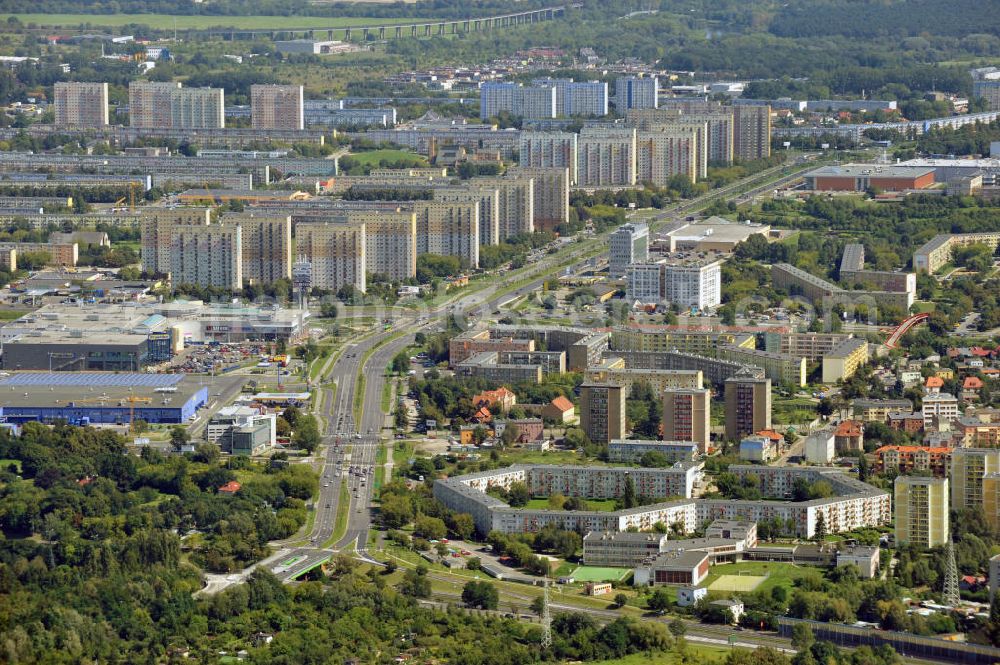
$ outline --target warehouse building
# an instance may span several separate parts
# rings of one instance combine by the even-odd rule
[[[208,388],[183,375],[174,374],[112,373],[53,373],[17,374],[0,380],[0,415],[8,421],[17,423],[31,421],[49,422],[64,420],[72,424],[128,424],[140,419],[152,424],[184,424],[207,402]]]
[[[862,192],[871,188],[886,191],[900,191],[925,189],[935,185],[935,169],[928,167],[916,167],[868,164],[846,164],[821,167],[804,175],[805,189],[813,191],[831,191]]]

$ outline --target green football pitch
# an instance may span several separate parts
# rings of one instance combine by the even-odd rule
[[[591,582],[612,581],[621,580],[629,574],[630,569],[624,568],[609,567],[579,566],[569,575],[577,581]]]
[[[719,577],[709,585],[708,590],[713,591],[748,592],[754,590],[761,583],[768,578],[766,576],[746,575],[734,575],[724,574]]]

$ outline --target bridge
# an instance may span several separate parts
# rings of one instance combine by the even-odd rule
[[[573,3],[487,17],[445,20],[418,20],[412,23],[379,25],[268,29],[191,29],[184,32],[189,37],[220,36],[231,40],[242,39],[253,39],[265,35],[273,39],[320,39],[350,41],[358,37],[362,41],[424,37],[428,38],[512,28],[557,19],[565,16],[566,10],[582,7],[582,3]]]
[[[885,344],[886,347],[892,349],[897,347],[900,339],[904,335],[915,326],[926,321],[930,315],[926,313],[919,313],[908,318],[898,325],[889,337]]]

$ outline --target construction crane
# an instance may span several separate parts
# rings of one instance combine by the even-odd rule
[[[134,212],[136,208],[136,191],[140,185],[134,181],[129,183],[129,188],[128,186],[129,194],[129,209]]]
[[[152,402],[152,399],[148,397],[138,397],[131,395],[121,400],[120,404],[128,403],[129,407],[129,431],[134,433],[134,424],[135,420],[134,416],[135,404],[139,403],[144,404],[148,404]]]

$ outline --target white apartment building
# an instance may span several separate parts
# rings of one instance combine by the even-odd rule
[[[150,82],[132,81],[129,86],[129,109],[130,125],[134,127],[147,128],[219,129],[225,127],[224,114],[224,90],[220,88],[183,88],[179,82]]]
[[[683,308],[696,308],[703,311],[721,305],[721,261],[676,263],[672,264],[664,260],[655,263],[633,264],[626,269],[626,295],[629,300],[645,303],[663,303],[676,304]]]
[[[623,277],[629,265],[648,261],[649,236],[649,230],[646,223],[625,223],[609,235],[609,276],[615,278]]]
[[[658,108],[658,94],[659,82],[657,77],[646,77],[624,76],[616,78],[615,87],[615,105],[619,113],[624,114],[626,110],[633,109]]]
[[[152,274],[168,274],[171,270],[171,235],[173,226],[181,224],[206,225],[210,223],[211,209],[206,207],[182,207],[172,208],[148,206],[139,209],[140,219],[141,249],[140,247],[142,267],[145,271]]]
[[[949,423],[953,422],[959,418],[960,414],[958,407],[958,399],[954,396],[948,393],[932,393],[924,396],[922,402],[922,412],[925,429],[929,429],[936,423]]]
[[[471,268],[478,267],[480,242],[479,237],[479,207],[477,202],[458,202],[418,201],[413,204],[416,215],[417,237],[417,255],[428,253],[456,256]]]
[[[524,87],[519,84],[503,82],[487,82],[480,87],[480,120],[486,120],[496,116],[501,112],[507,112],[516,117],[534,119],[555,118],[557,114],[557,89],[551,85]]]
[[[601,117],[608,114],[608,87],[606,82],[594,81],[586,81],[578,82],[571,79],[535,79],[532,86],[550,86],[556,88],[556,112],[559,117]]]
[[[637,180],[641,182],[651,182],[660,187],[667,186],[674,176],[684,176],[690,183],[702,176],[707,166],[703,170],[702,159],[706,153],[700,149],[699,135],[704,135],[704,127],[678,127],[668,129],[638,132],[636,146]]]
[[[581,187],[607,187],[635,185],[637,181],[636,172],[636,129],[606,129],[585,127],[580,131],[577,147],[578,151],[577,184]]]

